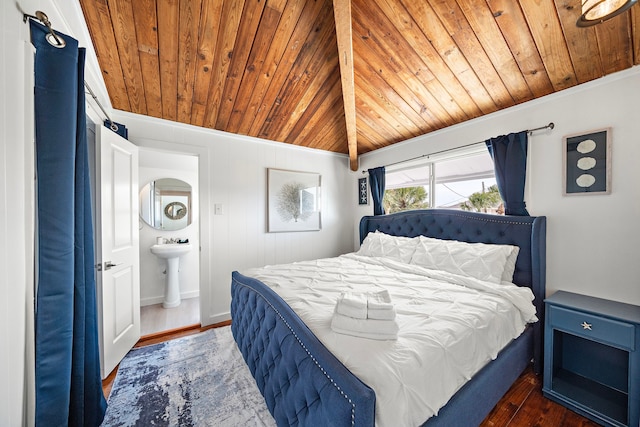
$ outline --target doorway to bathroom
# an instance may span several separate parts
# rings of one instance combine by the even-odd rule
[[[114,214],[120,218],[131,217],[131,233],[126,233],[136,241],[139,264],[136,274],[140,279],[135,288],[128,291],[119,283],[109,287],[111,297],[121,301],[114,305],[116,321],[111,320],[106,323],[119,325],[120,331],[124,329],[133,331],[136,337],[132,345],[141,337],[145,338],[163,335],[192,327],[200,326],[202,315],[200,292],[200,256],[202,249],[200,243],[200,227],[209,224],[200,218],[200,201],[199,172],[202,153],[195,149],[193,155],[168,149],[163,150],[153,147],[142,147],[145,141],[136,143],[138,154],[138,167],[135,172],[138,177],[136,195],[146,183],[159,177],[170,177],[186,181],[191,187],[191,196],[184,205],[189,208],[189,224],[181,229],[155,229],[147,225],[138,214],[138,197],[127,203],[118,203],[119,209]],[[164,298],[166,279],[166,260],[161,260],[149,250],[159,239],[189,241],[192,247],[190,253],[180,257],[178,272],[180,283],[180,303],[165,309],[162,305]],[[96,247],[96,285],[99,292],[101,284],[98,266],[104,264],[100,258],[98,248],[102,246],[101,217],[98,213],[96,198],[101,192],[98,176],[98,130],[103,131],[102,120],[89,110],[87,117],[87,137],[92,188],[93,218]],[[122,296],[135,293],[135,303],[122,302]],[[98,312],[103,313],[106,308],[103,300],[99,300]],[[102,339],[100,345],[101,355],[108,351]],[[171,211],[172,216],[181,220],[181,213]],[[101,328],[104,322],[100,313]],[[106,361],[101,367],[106,370]]]
[[[139,157],[140,207],[139,234],[140,242],[140,301],[141,333],[142,337],[200,325],[199,264],[199,232],[200,228],[198,174],[199,164],[197,156],[140,147]],[[177,267],[177,289],[170,290],[168,285],[170,275],[169,260],[152,252],[151,247],[160,244],[179,244],[176,242],[188,242],[192,249],[178,256]]]
[[[178,329],[196,327],[200,326],[199,296],[182,300],[179,306],[167,309],[160,304],[156,304],[141,306],[140,310],[141,316],[141,336],[143,337],[160,333],[164,333]]]

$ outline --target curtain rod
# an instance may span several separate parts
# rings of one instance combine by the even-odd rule
[[[57,35],[53,29],[52,25],[47,16],[44,12],[40,11],[36,11],[34,16],[23,12],[23,22],[26,23],[28,18],[39,20],[42,24],[46,26],[49,32],[45,39],[53,46],[57,48],[65,48],[66,44],[65,40]]]
[[[428,154],[426,154],[403,160],[391,163],[384,166],[386,167],[395,165],[419,159],[423,158],[427,158],[434,155],[443,153],[479,144],[486,142],[484,141],[467,144],[457,147],[443,150]],[[552,129],[556,126],[552,121],[548,125],[530,129],[525,130],[529,135],[536,131],[547,129]],[[362,171],[363,175],[364,174],[368,173],[367,169]]]
[[[85,79],[84,84],[85,88],[87,89],[89,93],[100,109],[105,116],[109,124],[110,129],[115,132],[117,132],[119,128],[119,126],[111,119],[109,115],[106,111],[89,85]]]
[[[46,37],[47,41],[53,46],[57,48],[63,48],[67,45],[63,38],[56,34],[52,27],[52,25],[45,13],[41,11],[36,11],[34,16],[23,12],[23,22],[26,23],[28,18],[37,20],[43,23],[48,29],[49,33]],[[85,79],[84,85],[88,92],[101,110],[108,122],[112,131],[117,132],[119,128],[117,124],[113,121]]]

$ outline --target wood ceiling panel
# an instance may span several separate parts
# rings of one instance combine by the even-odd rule
[[[369,85],[365,83],[356,85],[358,95],[356,102],[365,107],[360,113],[365,114],[374,115],[374,120],[383,120],[386,125],[394,129],[399,135],[401,139],[409,139],[420,134],[419,129],[410,122],[404,119],[405,115],[393,114],[398,110],[384,108],[387,104],[384,99],[378,96],[369,89]]]
[[[519,69],[527,83],[534,97],[540,97],[553,92],[553,87],[545,68],[534,40],[529,30],[522,11],[517,2],[510,0],[486,0],[489,6],[499,28],[514,57]]]
[[[327,16],[332,13],[331,4],[326,1],[315,1],[307,0],[305,6],[289,40],[272,78],[268,81],[268,86],[253,119],[248,135],[263,137],[260,132],[269,119],[269,115],[274,105],[283,102],[279,96],[282,88],[299,56],[304,57],[309,50],[309,46],[313,45],[320,27],[315,24],[321,22],[326,22]]]
[[[384,100],[383,103],[389,103],[399,110],[418,128],[427,129],[435,122],[435,118],[426,109],[427,98],[432,98],[431,94],[427,95],[427,90],[420,80],[411,76],[403,75],[403,66],[395,62],[393,57],[384,53],[386,52],[376,40],[373,34],[358,21],[354,19],[354,65],[356,76],[378,93],[378,97]]]
[[[147,110],[147,114],[153,117],[162,117],[162,103],[160,73],[158,50],[157,18],[156,13],[156,0],[136,0],[131,3],[134,21],[136,24],[135,29],[142,76]]]
[[[410,123],[412,128],[417,129],[427,129],[430,125],[426,117],[431,115],[427,111],[422,114],[411,106],[421,104],[415,99],[410,99],[408,102],[404,99],[394,90],[386,82],[376,71],[372,65],[367,63],[360,55],[356,55],[355,67],[358,76],[368,76],[362,80],[368,83],[361,86],[361,90],[368,92],[370,96],[377,98],[382,108],[388,110],[397,117],[403,117],[407,123]],[[401,87],[404,82],[399,78],[393,81],[394,87]],[[408,89],[401,92],[408,94],[412,94]],[[396,73],[391,73],[391,77],[397,77]]]
[[[553,0],[519,0],[522,9],[538,50],[555,91],[572,87],[578,83],[561,26]]]
[[[446,0],[429,0],[429,2],[460,52],[487,92],[499,109],[514,105],[514,101],[483,48],[458,5]],[[463,79],[472,74],[461,75]]]
[[[514,102],[519,103],[532,99],[533,95],[514,58],[513,54],[503,36],[492,12],[485,0],[459,0],[460,6],[473,33],[473,37],[477,37],[480,46],[478,48],[483,49],[490,63],[504,84]]]
[[[417,2],[410,0],[401,0],[426,38],[425,40],[417,40],[413,47],[425,61],[431,71],[448,91],[450,95],[465,112],[467,116],[471,118],[496,111],[497,106],[476,75],[433,9],[428,2]]]
[[[331,91],[335,84],[340,78],[335,30],[328,30],[321,35],[316,44],[316,51],[311,55],[304,55],[309,61],[297,61],[292,70],[291,77],[281,90],[283,102],[278,105],[278,109],[274,111],[274,115],[269,126],[270,132],[268,138],[284,142],[288,133],[287,123],[301,117],[311,105],[313,100],[324,99]],[[326,75],[333,74],[335,78],[327,82]],[[332,27],[323,26],[328,29]]]
[[[231,0],[225,0],[222,12],[218,37],[218,42],[215,48],[214,60],[206,104],[206,108],[203,123],[204,127],[214,128],[216,123],[224,89],[226,78],[233,54],[238,30],[244,6],[244,0],[233,1]]]
[[[326,55],[326,62],[317,71],[309,83],[300,85],[304,92],[298,99],[298,102],[290,112],[288,117],[283,115],[279,122],[277,139],[286,142],[298,140],[302,134],[302,128],[313,128],[321,121],[319,117],[315,117],[315,113],[323,107],[327,109],[329,104],[333,104],[334,100],[330,97],[326,98],[330,93],[335,96],[336,89],[338,98],[342,96],[341,84],[337,84],[340,79],[340,73],[338,61],[337,52],[331,44],[328,45],[330,50]],[[344,111],[338,106],[339,112]]]
[[[275,140],[279,132],[282,121],[288,119],[304,92],[305,87],[311,76],[317,72],[317,68],[324,63],[323,58],[327,49],[331,49],[334,53],[337,49],[335,35],[335,28],[333,24],[333,11],[331,3],[327,2],[323,8],[319,17],[309,29],[308,35],[293,63],[287,76],[282,85],[258,135],[263,138]]]
[[[273,5],[272,2],[268,2],[263,15],[249,56],[244,74],[236,95],[233,109],[229,114],[226,124],[219,128],[231,132],[237,132],[242,119],[248,112],[250,108],[252,95],[255,92],[260,90],[257,84],[264,84],[263,80],[258,80],[262,73],[269,72],[264,70],[265,64],[269,57],[269,50],[274,44],[274,37],[277,37],[280,20],[283,12],[280,8],[280,4]],[[255,111],[255,103],[250,110]]]
[[[583,83],[594,79],[600,77],[604,74],[602,63],[598,50],[598,43],[594,27],[585,27],[581,28],[576,26],[575,10],[580,10],[581,0],[564,0],[556,3],[558,13],[569,52],[575,71],[578,83]]]
[[[348,151],[348,143],[346,137],[346,123],[344,115],[342,111],[342,97],[337,97],[333,106],[327,110],[335,114],[335,116],[324,121],[326,124],[322,129],[318,129],[306,139],[308,141],[306,145],[311,148],[326,150],[336,152],[344,153]],[[342,92],[341,87],[338,91]]]
[[[267,23],[260,28],[264,31],[258,31],[258,28],[266,2],[259,0],[246,0],[243,12],[237,32],[236,39],[220,102],[221,103],[215,123],[215,129],[225,129],[228,123],[245,70],[249,67],[247,63],[255,42],[259,46],[258,36],[265,37],[264,30],[269,31],[266,26],[273,23]],[[267,15],[273,17],[272,13]]]
[[[376,104],[368,104],[366,99],[362,97],[356,97],[356,106],[358,113],[357,118],[359,122],[367,123],[370,128],[375,128],[378,138],[372,138],[372,142],[376,145],[382,145],[384,141],[393,141],[397,142],[406,139],[393,124],[386,121],[385,119],[386,113],[376,108]]]
[[[223,0],[202,0],[201,11],[199,21],[197,50],[196,54],[195,71],[193,93],[193,101],[191,109],[191,124],[198,126],[203,126],[206,112],[207,101],[213,73],[213,69],[220,27],[220,23],[223,13]]]
[[[604,75],[619,71],[633,66],[633,51],[630,27],[630,14],[628,12],[617,16],[595,27],[598,42],[599,52],[604,70]]]
[[[178,80],[178,51],[179,29],[179,4],[178,0],[162,0],[157,3],[158,35],[160,76],[163,118],[168,120],[177,121],[177,108],[178,98],[177,94]],[[107,88],[110,84],[107,80]]]
[[[377,149],[385,147],[384,142],[381,136],[377,134],[377,129],[370,126],[366,123],[358,123],[358,139],[359,151],[362,153],[373,151]]]
[[[198,26],[201,10],[201,0],[181,0],[179,4],[179,28],[178,51],[178,73],[177,77],[178,87],[177,91],[178,103],[177,119],[181,122],[186,123],[191,123],[191,112],[193,103],[194,93],[195,70],[196,64],[198,40],[199,33]]]
[[[453,103],[450,95],[433,75],[419,53],[414,49],[415,44],[408,42],[422,36],[419,30],[413,25],[404,25],[408,22],[403,17],[398,6],[392,7],[382,0],[379,6],[374,3],[359,4],[354,2],[354,32],[354,38],[359,36],[373,54],[360,54],[377,71],[381,78],[404,99],[408,101],[412,108],[425,119],[428,125],[423,129],[424,133],[428,131],[446,126],[455,122],[445,105],[458,117],[463,114],[457,104]],[[365,83],[368,77],[365,75],[360,77]]]
[[[131,111],[140,114],[147,114],[145,91],[142,75],[136,35],[136,27],[130,0],[111,0],[109,4],[111,20],[117,46],[130,105]]]
[[[302,114],[293,129],[282,134],[280,138],[283,141],[298,145],[302,142],[313,148],[321,148],[331,142],[321,138],[321,142],[311,143],[311,140],[315,139],[316,135],[322,134],[323,129],[327,130],[335,128],[335,122],[336,118],[343,117],[344,113],[342,109],[342,95],[340,75],[337,71],[338,67],[337,62],[333,73],[330,74],[324,84],[325,90],[317,94],[306,107],[305,109],[301,110]]]
[[[80,0],[113,108],[122,110],[297,145],[349,154],[354,156],[605,76],[640,63],[640,5],[593,28],[576,28],[581,0],[338,0],[342,36],[351,34],[352,59],[339,57],[333,0]],[[345,86],[353,94],[356,131],[349,147],[343,94]],[[357,166],[357,158],[351,157],[351,167]]]
[[[431,68],[441,65],[435,56],[428,56],[432,52],[428,41],[413,18],[409,10],[400,2],[380,1],[380,9],[386,16],[392,26],[387,29],[393,38],[385,37],[380,39],[389,53],[399,59],[398,63],[402,65],[400,73],[401,78],[408,82],[411,93],[420,94],[421,101],[418,110],[421,114],[428,113],[429,127],[425,131],[441,128],[466,119],[467,115],[463,109],[446,88],[448,83],[444,83],[436,77],[436,73]],[[455,84],[453,77],[449,83]],[[420,83],[425,89],[420,89]]]
[[[114,108],[126,111],[131,111],[131,109],[127,92],[112,24],[110,11],[108,6],[106,0],[98,1],[81,0],[81,5],[99,63],[103,77],[106,83],[112,105]]]
[[[286,5],[278,24],[271,44],[262,64],[261,68],[256,76],[255,87],[251,90],[249,84],[247,89],[250,93],[247,102],[246,109],[239,108],[232,113],[227,131],[248,135],[255,118],[260,108],[266,93],[276,73],[295,30],[299,19],[305,7],[305,2],[299,1],[289,1]],[[243,97],[239,94],[239,98]]]

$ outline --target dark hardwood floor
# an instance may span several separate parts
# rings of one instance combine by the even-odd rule
[[[480,427],[597,427],[597,424],[546,398],[542,394],[541,377],[536,376],[531,368],[527,368],[482,423]],[[198,333],[211,328],[230,325],[230,321],[202,328],[197,325],[142,337],[135,347],[140,347]],[[108,397],[117,373],[117,367],[103,382],[103,393]]]
[[[595,427],[599,425],[556,403],[542,396],[542,377],[534,374],[532,367],[525,370],[482,423],[480,427]]]

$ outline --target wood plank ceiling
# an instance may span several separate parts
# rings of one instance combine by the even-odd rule
[[[80,0],[112,104],[115,109],[286,143],[349,154],[355,171],[358,155],[596,79],[640,63],[640,6],[636,5],[624,13],[595,27],[579,28],[574,25],[580,13],[580,0],[351,0],[237,0]]]

